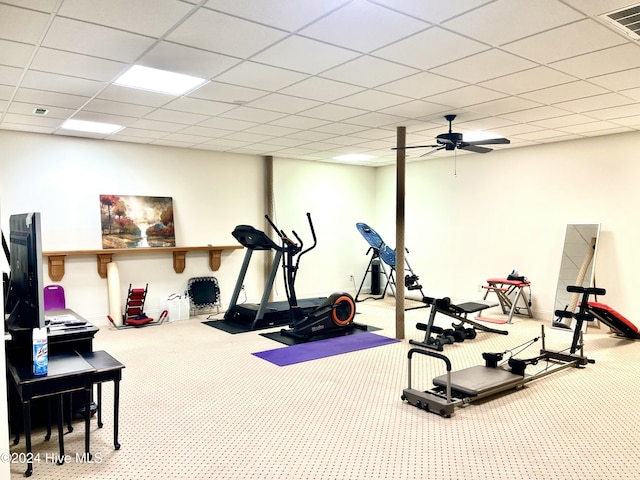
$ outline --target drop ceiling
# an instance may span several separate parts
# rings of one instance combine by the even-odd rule
[[[457,114],[453,130],[462,133],[479,130],[510,138],[511,144],[494,147],[504,149],[640,130],[640,45],[637,39],[602,16],[633,5],[627,0],[538,0],[531,2],[508,0],[201,0],[0,0],[0,129],[276,157],[337,162],[336,156],[357,153],[375,157],[357,164],[376,166],[394,163],[397,126],[407,127],[407,144],[434,144],[434,136],[447,130],[444,114]],[[135,64],[206,78],[206,85],[180,97],[117,86],[113,80]],[[124,129],[113,135],[85,134],[60,128],[68,118],[124,125]],[[419,158],[419,150],[412,150],[409,160]]]

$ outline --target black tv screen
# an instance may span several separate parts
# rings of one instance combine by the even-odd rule
[[[5,308],[5,312],[10,312],[7,324],[9,331],[21,328],[31,329],[45,327],[43,291],[43,275],[40,212],[10,215],[10,279]]]

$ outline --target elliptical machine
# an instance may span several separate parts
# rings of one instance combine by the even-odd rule
[[[298,304],[295,288],[296,279],[301,257],[316,247],[317,239],[310,213],[306,213],[313,241],[312,245],[305,249],[303,241],[296,232],[292,231],[297,243],[287,236],[284,231],[279,229],[267,214],[265,217],[281,240],[283,253],[282,264],[285,283],[285,290],[289,305],[289,323],[290,329],[282,329],[280,334],[308,342],[313,336],[333,334],[340,330],[346,331],[355,328],[366,329],[367,327],[353,322],[355,314],[355,302],[352,296],[345,292],[336,292],[328,296],[326,300],[312,310],[305,312]]]

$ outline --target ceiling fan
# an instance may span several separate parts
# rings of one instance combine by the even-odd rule
[[[451,114],[443,116],[449,123],[449,132],[437,135],[436,140],[437,143],[433,145],[426,145],[410,146],[404,147],[404,149],[423,148],[431,148],[433,149],[420,156],[425,156],[443,149],[449,151],[457,149],[479,153],[486,153],[493,150],[490,148],[484,147],[480,145],[507,144],[511,142],[506,138],[494,138],[465,142],[463,139],[463,134],[452,131],[452,123],[456,116]],[[392,150],[398,150],[397,147]]]

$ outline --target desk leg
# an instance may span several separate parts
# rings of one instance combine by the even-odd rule
[[[64,463],[64,446],[63,413],[63,394],[55,395],[56,399],[56,404],[58,415],[57,424],[58,428],[59,450],[60,454],[58,460],[58,464],[61,465]]]
[[[119,395],[120,383],[117,377],[114,381],[114,446],[116,450],[119,450],[121,446],[118,440],[118,430],[119,408]]]
[[[102,383],[98,383],[97,386],[97,393],[98,399],[97,397],[98,402],[97,407],[97,424],[99,428],[103,428],[102,416],[101,414],[102,410],[101,405],[102,407]]]
[[[90,447],[90,406],[91,402],[92,384],[85,389],[85,451],[87,460],[91,460]]]
[[[31,434],[30,401],[23,401],[22,405],[23,409],[23,416],[25,437],[27,458],[27,469],[24,475],[27,477],[31,476],[33,469],[32,455]]]

